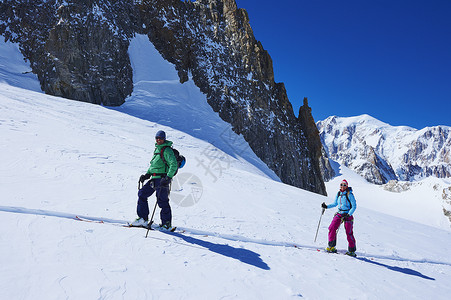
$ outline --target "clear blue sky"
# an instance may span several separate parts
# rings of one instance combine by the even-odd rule
[[[277,0],[236,0],[238,7],[247,10],[255,36],[272,57],[276,82],[284,82],[296,115],[304,97],[308,97],[315,121],[322,120],[331,115],[346,117],[367,114],[391,125],[405,125],[420,129],[427,126],[444,125],[451,126],[451,0]]]

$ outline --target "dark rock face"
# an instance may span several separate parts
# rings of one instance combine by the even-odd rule
[[[121,105],[132,90],[132,72],[127,52],[130,38],[136,33],[146,34],[164,58],[175,65],[182,83],[191,76],[194,82],[207,97],[207,101],[222,119],[230,123],[236,133],[242,134],[256,154],[286,183],[321,194],[326,194],[320,163],[326,164],[318,133],[308,106],[300,112],[299,118],[295,117],[283,83],[275,83],[271,57],[254,37],[246,11],[237,7],[234,0],[199,0],[195,2],[175,0],[119,1],[85,0],[55,1],[26,3],[43,17],[34,18],[31,14],[25,18],[17,15],[17,10],[9,8],[24,6],[20,1],[6,1],[0,5],[0,33],[20,43],[22,52],[32,63],[33,72],[37,73],[43,89],[46,93],[82,101],[108,105]],[[33,30],[41,24],[48,24],[34,33],[24,31],[24,19]],[[17,21],[16,28],[8,25]]]
[[[302,129],[306,133],[310,151],[315,155],[314,159],[318,159],[320,171],[324,180],[327,181],[331,179],[336,175],[335,172],[331,166],[326,152],[323,147],[319,133],[319,131],[313,118],[311,113],[311,109],[308,105],[308,99],[304,98],[303,106],[300,107],[298,121]]]
[[[186,81],[190,73],[195,83],[207,97],[208,102],[221,118],[232,124],[235,132],[244,136],[255,153],[280,177],[283,182],[322,194],[326,193],[319,165],[321,154],[321,142],[309,144],[302,118],[297,119],[294,115],[292,107],[288,99],[284,85],[275,83],[271,57],[254,37],[246,11],[242,9],[238,9],[234,0],[202,0],[194,2],[183,2],[176,0],[148,0],[139,5],[144,26],[143,30],[164,58],[175,64],[181,82]],[[313,144],[320,148],[309,148]]]
[[[129,38],[133,37],[136,20],[128,16],[137,15],[134,8],[128,0],[123,3],[115,1],[74,1],[59,7],[57,11],[59,21],[50,31],[45,47],[50,71],[55,73],[44,77],[41,81],[45,92],[50,94],[97,104],[112,105],[119,105],[123,103],[125,98],[131,94],[133,88],[132,73],[128,54]]]
[[[449,218],[449,219],[451,223],[451,187],[446,187],[448,188],[443,188],[442,198],[443,200],[443,211],[445,215]]]
[[[33,72],[37,74],[43,91],[48,94],[91,103],[109,105],[121,105],[126,97],[131,94],[133,88],[132,71],[127,51],[130,39],[136,30],[138,12],[129,1],[120,2],[103,0],[95,1],[47,1],[4,1],[0,6],[0,34],[11,40],[20,44],[20,48],[25,57],[30,61]]]

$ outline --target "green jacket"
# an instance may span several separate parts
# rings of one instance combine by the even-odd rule
[[[173,142],[166,140],[161,146],[155,143],[156,149],[155,147],[154,155],[150,162],[150,166],[147,172],[148,175],[165,173],[168,177],[172,178],[175,174],[177,170],[178,166],[177,165],[177,161],[173,151],[170,147],[172,146]],[[170,146],[165,149],[163,155],[167,163],[166,165],[159,154],[164,146]],[[160,178],[165,176],[156,175],[152,178]]]

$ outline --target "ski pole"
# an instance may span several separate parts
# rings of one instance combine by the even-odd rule
[[[151,219],[148,224],[147,226],[147,230],[148,229],[145,237],[147,238],[149,232],[151,229],[152,231],[151,226],[153,223],[153,219],[155,211],[157,206],[157,203],[158,199],[155,204],[151,218]]]
[[[325,208],[322,208],[322,210],[318,225],[315,237],[314,242],[316,242],[317,237],[320,225],[321,220],[325,210]]]
[[[152,223],[153,225],[153,221],[154,213],[155,213],[158,201],[158,199],[157,199],[154,207],[150,221],[148,222],[147,229],[149,230],[147,230],[145,238],[147,238],[149,231],[152,230],[151,227]],[[151,182],[152,187],[154,187],[153,184],[155,183]]]

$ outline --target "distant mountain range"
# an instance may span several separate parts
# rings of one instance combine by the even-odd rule
[[[377,184],[384,184],[391,180],[406,181],[415,181],[426,177],[433,176],[440,178],[451,178],[451,127],[443,126],[426,127],[420,130],[405,126],[392,126],[367,115],[360,116],[343,118],[342,117],[332,116],[316,123],[319,131],[321,140],[328,157],[354,170],[368,181]]]

